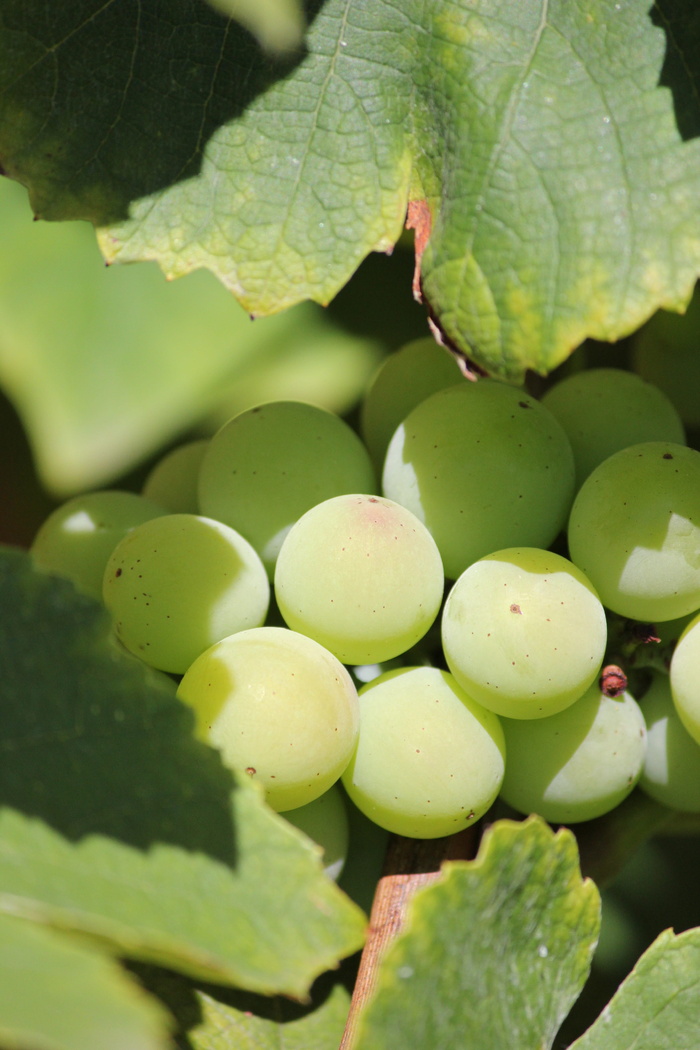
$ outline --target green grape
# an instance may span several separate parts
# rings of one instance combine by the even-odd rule
[[[631,446],[612,455],[595,469],[579,490],[571,510],[568,532],[570,558],[589,576],[606,608],[630,619],[651,622],[680,618],[700,607],[700,452],[672,442],[650,442]]]
[[[486,812],[498,794],[503,777],[505,755],[503,737],[498,717],[486,710],[462,690],[450,673],[430,666],[390,671],[360,689],[360,728],[356,750],[341,780],[352,801],[365,815],[390,832],[416,838],[439,838],[463,830]]]
[[[470,564],[493,550],[515,545],[548,547],[564,525],[573,496],[574,466],[570,443],[559,423],[545,407],[522,391],[491,379],[445,388],[426,399],[409,414],[391,439],[383,468],[383,494],[407,507],[426,525],[438,544],[447,577],[454,580]]]
[[[200,466],[209,444],[207,438],[188,442],[173,449],[161,458],[153,467],[146,478],[142,489],[143,495],[154,500],[172,513],[199,513],[197,492]]]
[[[545,393],[541,401],[557,418],[566,432],[572,445],[576,469],[577,489],[595,467],[612,454],[631,445],[643,442],[661,440],[685,444],[683,424],[673,404],[659,389],[633,373],[616,368],[600,368],[582,371],[564,378]]]
[[[384,662],[406,651],[425,634],[437,616],[445,587],[439,551],[426,528],[405,508],[389,500],[370,495],[354,494],[334,497],[307,511],[291,529],[280,550],[275,575],[275,592],[278,606],[288,626],[314,638],[347,664],[370,664]]]
[[[604,609],[592,585],[578,568],[560,555],[535,548],[512,548],[493,553],[474,563],[460,576],[449,593],[442,616],[443,650],[448,666],[461,686],[480,703],[499,714],[518,719],[537,719],[561,711],[581,697],[598,675],[605,652],[607,629]]]
[[[592,819],[616,808],[632,790],[640,777],[646,748],[646,726],[640,707],[629,693],[624,692],[615,698],[608,698],[595,683],[583,696],[567,709],[548,717],[534,720],[501,719],[508,758],[501,794],[503,800],[522,813],[536,813],[551,823],[572,823]]]
[[[296,810],[322,795],[337,781],[351,757],[358,733],[358,696],[347,670],[333,655],[309,638],[283,628],[263,627],[231,635],[206,650],[186,672],[178,689],[178,697],[194,710],[198,738],[219,749],[225,766],[247,772],[263,787],[268,804],[278,811]]]
[[[673,403],[686,426],[693,428],[700,428],[700,399],[697,392],[700,387],[700,355],[697,350],[700,339],[700,293],[697,287],[684,315],[660,309],[632,338],[632,366],[639,375],[662,391]]]
[[[349,825],[344,796],[339,787],[334,784],[322,795],[301,807],[285,811],[284,818],[303,832],[321,848],[325,873],[337,882],[344,867],[348,852],[349,838]]]
[[[241,413],[224,425],[213,438],[201,466],[199,478],[200,512],[222,521],[241,532],[258,551],[271,578],[282,541],[293,523],[307,510],[324,500],[342,493],[373,491],[376,486],[375,474],[368,452],[356,434],[339,417],[314,405],[292,401],[278,401],[264,404]]]
[[[126,648],[152,666],[172,673],[183,673],[204,650],[227,635],[262,624],[268,609],[270,590],[265,569],[251,545],[234,530],[217,521],[190,514],[173,514],[146,522],[133,530],[116,546],[106,565],[103,584],[104,602],[112,617],[115,634]]]
[[[410,411],[431,394],[452,385],[465,382],[454,357],[431,337],[413,340],[386,358],[376,373],[363,399],[360,409],[360,432],[378,469],[382,466],[388,445],[393,433]]]
[[[167,513],[166,509],[149,499],[127,491],[108,490],[85,494],[72,498],[52,512],[40,527],[33,541],[30,551],[35,568],[69,578],[79,590],[102,601],[102,580],[108,559],[116,544],[135,526]]]
[[[700,614],[692,619],[679,638],[672,656],[669,671],[671,691],[678,715],[686,729],[695,741],[700,745]]]
[[[655,673],[647,691],[640,702],[647,726],[647,750],[639,786],[646,794],[669,808],[686,812],[700,813],[700,745],[687,731],[680,719],[672,698],[669,678],[666,674]]]

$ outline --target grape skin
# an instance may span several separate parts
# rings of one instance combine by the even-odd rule
[[[108,490],[87,493],[68,500],[50,514],[41,525],[33,541],[30,552],[35,567],[42,571],[55,573],[71,580],[78,589],[95,598],[102,600],[102,584],[105,566],[115,546],[131,529],[144,522],[167,513],[165,508],[152,500],[128,491]]]
[[[484,557],[465,570],[450,590],[442,616],[442,643],[447,664],[461,686],[488,709],[511,718],[540,718],[561,711],[581,697],[597,676],[603,660],[607,636],[605,612],[594,588],[578,568],[560,555],[535,548],[510,548]]]
[[[577,702],[557,714],[538,720],[501,719],[508,757],[501,795],[502,799],[522,813],[536,813],[552,823],[571,823],[589,820],[602,815],[619,805],[633,789],[641,774],[646,750],[646,728],[643,715],[632,695],[626,692],[613,699],[602,694],[596,682]]]
[[[361,811],[386,830],[409,837],[434,838],[458,832],[477,820],[495,800],[503,778],[505,754],[502,731],[498,718],[467,695],[448,672],[433,667],[414,667],[387,672],[359,690],[360,726],[357,747],[341,780],[349,796]]]
[[[568,376],[551,387],[542,397],[542,402],[557,418],[569,437],[576,465],[576,484],[577,490],[592,470],[612,454],[633,444],[659,440],[685,444],[685,434],[683,424],[671,401],[656,387],[631,372],[613,368],[598,368],[585,370]]]
[[[177,446],[161,458],[151,469],[144,482],[142,489],[143,495],[155,501],[172,513],[199,513],[198,488],[199,472],[204,455],[209,446],[209,439],[199,439]]]
[[[640,789],[660,803],[678,811],[700,813],[700,746],[683,725],[672,698],[669,678],[666,674],[656,673],[640,704],[647,724],[647,747],[644,765],[639,784]]]
[[[221,640],[201,655],[184,674],[177,696],[194,710],[198,738],[219,749],[225,766],[247,772],[264,790],[267,803],[280,812],[300,808],[322,795],[337,781],[349,761],[357,737],[359,720],[357,693],[347,670],[334,656],[313,640],[285,628],[263,627],[240,632]]]
[[[329,877],[337,881],[342,873],[348,853],[349,841],[349,824],[343,792],[335,783],[322,795],[303,806],[284,812],[284,818],[309,837],[322,851],[324,870]]]
[[[212,438],[199,472],[198,495],[200,512],[227,524],[241,533],[257,549],[271,580],[281,545],[291,526],[308,510],[324,500],[343,493],[373,490],[376,486],[375,472],[368,452],[357,435],[343,420],[326,410],[304,402],[274,401],[247,410],[230,419]]]
[[[423,524],[409,511],[390,500],[367,494],[351,494],[327,500],[308,511],[291,529],[282,546],[275,571],[275,592],[279,609],[289,627],[313,637],[345,663],[358,665],[384,662],[408,650],[426,633],[438,614],[445,584],[438,547]]]
[[[700,614],[691,620],[679,638],[674,650],[669,671],[670,684],[673,700],[678,714],[686,730],[696,742],[700,745]]]
[[[540,403],[521,391],[492,379],[445,388],[420,403],[405,419],[391,439],[384,464],[382,487],[384,495],[410,509],[427,527],[438,544],[447,578],[456,579],[471,563],[494,550],[516,545],[547,547],[565,525],[574,492],[574,462],[570,443],[558,420]]]
[[[465,381],[453,356],[437,344],[431,336],[411,341],[386,358],[373,378],[360,406],[360,432],[377,468],[381,471],[386,451],[393,433],[410,411],[434,392]]]
[[[115,633],[126,648],[152,666],[172,673],[184,673],[192,662],[211,644],[232,633],[263,624],[268,609],[270,590],[266,572],[256,552],[244,538],[224,524],[201,516],[186,514],[172,514],[146,522],[133,530],[117,545],[106,565],[103,583],[103,600],[112,617]]]
[[[571,558],[594,584],[604,605],[621,616],[647,623],[679,618],[700,608],[700,452],[672,442],[645,442],[617,452],[598,466],[583,484],[572,506],[567,533]]]

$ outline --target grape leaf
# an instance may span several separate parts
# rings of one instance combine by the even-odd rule
[[[242,30],[195,0],[104,5],[94,0],[75,0],[68,10],[30,0],[6,0],[0,15],[0,165],[30,188],[34,209],[44,218],[88,217],[98,226],[101,248],[109,260],[156,259],[170,277],[204,266],[214,270],[253,315],[272,313],[306,298],[328,302],[370,250],[389,251],[400,234],[409,202],[421,213],[422,292],[446,338],[491,372],[517,380],[526,368],[548,372],[587,335],[613,340],[637,328],[658,306],[682,309],[700,268],[698,57],[683,35],[693,16],[675,0],[658,0],[651,18],[648,0],[484,0],[358,4],[345,0],[316,0],[308,5],[305,50],[271,63]]]
[[[587,1032],[572,1044],[569,1050],[695,1050],[700,1043],[700,929],[693,929],[677,935],[670,930],[663,931],[638,961],[632,972],[622,984],[609,1004]]]
[[[349,994],[338,984],[321,1007],[296,1019],[284,1020],[285,1006],[279,1000],[275,1003],[277,1014],[270,1017],[260,1016],[247,1007],[255,1007],[253,1003],[241,1002],[238,1008],[205,994],[200,995],[203,1023],[188,1033],[194,1050],[337,1050],[341,1040],[349,1007]]]
[[[96,603],[78,594],[68,582],[33,572],[26,554],[5,550],[0,558],[0,825],[0,912],[90,934],[121,954],[156,962],[218,983],[231,983],[259,992],[304,996],[313,978],[362,945],[365,917],[322,872],[316,848],[266,806],[247,777],[235,778],[221,764],[218,753],[194,740],[191,712],[174,697],[174,683],[122,652],[108,634],[108,619]]]
[[[142,1050],[169,1050],[172,1019],[156,1000],[146,995],[113,960],[95,948],[30,923],[0,915],[0,1042],[3,1047],[30,1047],[34,1050]]]
[[[163,970],[136,965],[135,972],[147,990],[160,998],[172,1013],[178,1025],[177,1045],[190,1050],[337,1050],[342,1037],[349,1006],[349,994],[336,974],[325,974],[312,986],[310,1003],[300,1004],[281,997],[264,997],[239,990],[208,986],[200,987],[179,976]]]
[[[473,1046],[483,1050],[501,1050],[505,1047],[549,1048],[559,1027],[586,980],[600,925],[600,897],[593,882],[581,879],[574,836],[566,828],[555,835],[538,817],[521,822],[500,821],[488,828],[475,861],[444,863],[441,879],[416,893],[409,907],[405,926],[380,963],[375,993],[362,1010],[351,1046],[360,1050],[423,1050],[427,1046],[450,1050]]]
[[[155,265],[105,268],[90,227],[86,223],[32,224],[24,190],[7,180],[0,180],[0,379],[23,417],[43,483],[58,497],[106,484],[220,405],[227,415],[269,398],[301,395],[333,410],[345,411],[357,399],[378,359],[378,343],[343,332],[319,307],[306,303],[285,314],[254,323],[212,274],[203,270],[169,284]],[[235,397],[224,401],[226,387],[235,383]],[[280,375],[279,358],[295,377]],[[308,382],[310,362],[316,382]]]

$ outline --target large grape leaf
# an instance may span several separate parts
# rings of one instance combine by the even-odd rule
[[[629,977],[624,981],[607,1007],[587,1032],[572,1044],[569,1050],[695,1050],[700,1044],[700,929],[693,929],[677,935],[670,930],[663,931],[639,960]]]
[[[3,1047],[38,1050],[146,1050],[167,1050],[172,1046],[169,1036],[173,1020],[156,1000],[146,995],[111,958],[93,947],[27,922],[0,915],[0,1043]]]
[[[253,322],[212,274],[202,270],[174,283],[166,281],[156,265],[105,268],[88,223],[32,224],[25,191],[8,180],[0,181],[0,382],[19,410],[31,441],[37,467],[44,485],[58,497],[109,483],[215,409],[231,414],[267,397],[301,397],[342,412],[355,403],[378,359],[379,343],[347,333],[317,306],[305,302],[287,313]],[[236,395],[229,400],[224,391],[235,383]],[[281,375],[280,360],[292,375]]]
[[[555,833],[537,817],[521,822],[499,821],[486,831],[475,861],[446,863],[440,880],[417,893],[409,905],[405,926],[380,963],[375,992],[362,1011],[350,1045],[355,1050],[424,1050],[427,1046],[445,1050],[522,1048],[547,1050],[586,980],[600,925],[600,899],[594,883],[581,879],[575,840],[567,828]]]
[[[315,847],[267,807],[247,777],[235,778],[221,764],[218,752],[193,740],[191,713],[174,697],[174,683],[122,652],[110,638],[108,619],[96,603],[78,594],[68,582],[32,571],[27,554],[4,549],[0,559],[0,912],[91,935],[118,953],[160,963],[189,974],[267,994],[305,995],[313,978],[361,946],[366,918],[323,873]]]
[[[99,227],[101,248],[109,260],[156,259],[170,277],[204,266],[214,270],[253,315],[276,312],[306,297],[327,303],[371,250],[390,250],[400,233],[409,205],[421,258],[422,291],[444,336],[489,370],[516,380],[526,367],[547,372],[587,335],[612,340],[634,329],[660,305],[681,309],[700,268],[698,55],[692,10],[675,0],[625,0],[448,0],[363,3],[358,0],[309,1],[304,48],[284,61],[267,60],[244,32],[198,0],[121,1],[79,0],[58,7],[35,0],[5,0],[0,13],[0,166],[30,188],[34,209],[43,218],[89,217]]]

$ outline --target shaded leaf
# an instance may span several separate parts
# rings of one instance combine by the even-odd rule
[[[313,978],[362,945],[365,916],[324,876],[314,847],[264,804],[247,777],[236,778],[221,765],[218,753],[193,739],[191,713],[174,697],[174,683],[119,650],[109,636],[106,614],[62,580],[32,572],[27,556],[6,550],[0,558],[0,829],[0,911],[91,934],[120,953],[170,966],[186,973],[263,992],[304,996]]]
[[[30,1047],[34,1050],[142,1050],[168,1050],[172,1020],[158,1002],[145,994],[112,959],[91,947],[30,923],[0,915],[0,1043],[5,1047]]]
[[[235,990],[209,986],[199,987],[176,975],[158,969],[136,966],[135,970],[147,990],[160,997],[175,1017],[178,1025],[176,1041],[181,1050],[337,1050],[342,1037],[349,1006],[349,993],[335,974],[325,974],[312,986],[310,1003],[302,1005],[280,997],[265,997]]]
[[[700,929],[693,929],[677,935],[670,930],[663,931],[643,955],[603,1012],[587,1032],[571,1046],[569,1050],[695,1050],[700,1043]]]
[[[409,202],[422,205],[422,291],[446,337],[491,372],[517,380],[527,367],[548,372],[587,335],[613,340],[637,328],[659,305],[681,309],[700,269],[700,142],[691,135],[700,122],[696,60],[683,38],[694,17],[675,0],[659,0],[653,25],[647,0],[485,0],[358,4],[335,0],[309,4],[305,50],[284,62],[269,63],[240,30],[192,0],[106,6],[85,0],[60,13],[36,1],[8,0],[0,17],[0,156],[4,170],[30,187],[35,208],[45,218],[89,217],[101,228],[100,243],[108,260],[156,259],[170,277],[204,266],[214,270],[253,315],[276,312],[306,297],[327,303],[370,250],[390,250],[400,233]],[[666,30],[673,40],[664,59]]]
[[[200,993],[203,1022],[188,1034],[194,1050],[337,1050],[342,1037],[349,1006],[349,993],[340,985],[336,985],[322,1005],[295,1018],[284,1018],[289,1007],[277,999],[269,1016],[261,1016],[254,1011],[257,1004],[241,1001],[238,1006],[230,1005],[204,993]]]
[[[598,934],[600,919],[599,895],[594,884],[580,877],[575,839],[567,829],[555,834],[537,817],[522,822],[500,821],[487,830],[475,861],[446,863],[439,881],[417,892],[410,905],[404,929],[388,950],[380,965],[376,990],[361,1014],[352,1044],[358,1050],[391,1050],[398,1045],[405,1050],[461,1050],[472,1045],[480,1050],[501,1050],[505,1047],[548,1048],[587,977]]]

